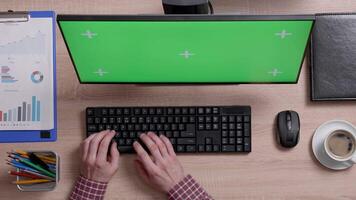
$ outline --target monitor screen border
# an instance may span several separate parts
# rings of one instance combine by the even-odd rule
[[[57,16],[57,22],[68,52],[69,52],[70,58],[76,73],[78,79],[81,84],[178,84],[183,85],[190,84],[188,85],[209,84],[219,85],[224,84],[296,84],[298,83],[303,63],[311,39],[311,35],[315,21],[315,15],[73,15],[61,14]],[[309,34],[304,50],[303,56],[299,67],[298,74],[295,81],[283,82],[213,82],[144,82],[122,82],[118,81],[114,82],[102,82],[82,81],[79,74],[76,66],[71,52],[64,34],[60,22],[63,21],[312,21],[312,26],[310,30]]]

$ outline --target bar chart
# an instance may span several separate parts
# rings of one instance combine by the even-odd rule
[[[41,102],[36,96],[32,96],[31,101],[32,102],[28,102],[24,101],[17,106],[18,107],[11,108],[7,110],[0,110],[0,122],[37,122],[41,121]]]

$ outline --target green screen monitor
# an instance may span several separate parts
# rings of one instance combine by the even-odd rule
[[[94,16],[80,15],[58,15],[57,20],[69,51],[79,79],[81,83],[200,83],[297,83],[306,48],[314,21],[314,16],[233,16],[229,15],[177,16],[116,16],[98,15]]]

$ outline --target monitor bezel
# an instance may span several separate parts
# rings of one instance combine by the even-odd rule
[[[68,52],[72,63],[76,73],[78,79],[81,84],[176,84],[185,85],[212,84],[216,85],[225,84],[297,84],[299,80],[300,75],[310,41],[312,31],[315,21],[315,15],[70,15],[64,14],[66,15],[57,15],[57,22]],[[312,21],[312,26],[310,30],[308,38],[306,42],[302,59],[301,59],[297,77],[296,77],[295,81],[281,82],[204,82],[136,82],[118,82],[120,81],[112,82],[102,82],[82,81],[79,74],[76,66],[71,52],[64,34],[60,22],[62,21]]]

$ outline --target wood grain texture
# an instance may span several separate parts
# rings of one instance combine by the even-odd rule
[[[49,199],[53,200],[66,199],[79,172],[79,146],[84,137],[84,109],[88,106],[110,105],[117,106],[129,106],[140,105],[144,106],[193,105],[252,105],[252,153],[245,155],[183,155],[179,157],[187,173],[191,174],[217,199],[260,200],[313,199],[335,200],[356,199],[355,187],[356,179],[355,169],[336,172],[325,169],[316,162],[311,151],[311,138],[314,130],[323,122],[333,119],[344,119],[356,124],[355,111],[356,102],[311,102],[309,92],[309,66],[307,62],[304,63],[298,84],[290,85],[277,84],[273,85],[233,85],[217,86],[211,85],[203,86],[97,85],[80,85],[77,79],[62,38],[57,27],[58,124],[58,142],[48,143],[0,144],[0,199],[23,199],[32,200]],[[14,179],[6,174],[9,168],[5,163],[6,152],[12,149],[53,150],[61,155],[61,179],[56,191],[28,193],[19,192],[15,186],[9,183]],[[75,0],[50,1],[40,0],[1,0],[0,10],[53,10],[62,14],[162,14],[162,10],[160,0]],[[214,0],[216,13],[265,14],[292,14],[351,11],[356,10],[356,5],[353,0],[336,1],[332,0],[252,0]],[[143,183],[133,168],[133,155],[123,155],[120,161],[120,169],[109,184],[106,199],[165,199],[165,195],[156,192]],[[299,112],[301,119],[301,141],[295,149],[283,150],[276,145],[274,138],[274,116],[283,109],[292,109]]]

